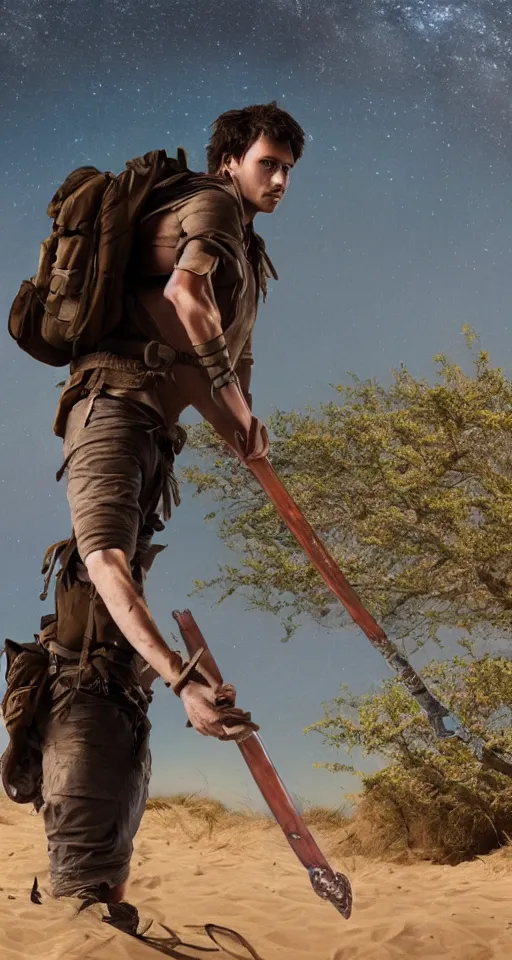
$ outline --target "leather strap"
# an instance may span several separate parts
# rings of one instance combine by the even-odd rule
[[[183,670],[182,670],[178,679],[174,685],[172,685],[173,692],[179,697],[183,689],[191,679],[197,665],[204,652],[204,648],[201,649],[197,650],[190,660],[184,664]],[[167,682],[166,686],[171,686],[171,684]]]

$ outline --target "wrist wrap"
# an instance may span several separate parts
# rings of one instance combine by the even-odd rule
[[[236,379],[231,363],[228,350],[225,339],[224,334],[220,335],[202,344],[194,345],[194,350],[198,358],[200,365],[205,368],[212,382],[212,386],[217,390]]]
[[[165,685],[172,688],[174,693],[179,697],[184,687],[191,681],[206,683],[204,676],[196,670],[196,666],[201,657],[204,652],[204,648],[200,648],[191,658],[190,661],[184,662],[180,656],[182,670],[177,680],[174,684],[167,682]]]

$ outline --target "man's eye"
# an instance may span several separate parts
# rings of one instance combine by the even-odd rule
[[[265,166],[269,167],[273,167],[274,166],[274,162],[268,159],[264,159],[260,162]]]

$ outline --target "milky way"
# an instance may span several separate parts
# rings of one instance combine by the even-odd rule
[[[512,69],[512,6],[508,0],[470,0],[451,4],[438,0],[346,0],[323,4],[315,0],[262,0],[254,5],[233,0],[170,2],[148,0],[143,7],[138,0],[6,0],[1,19],[0,44],[4,89],[15,84],[21,89],[41,76],[61,78],[82,65],[87,65],[93,77],[120,64],[127,66],[136,58],[172,59],[186,67],[200,56],[229,63],[241,57],[292,66],[297,62],[328,86],[343,83],[372,87],[395,84],[431,109],[439,100],[485,135],[506,146],[510,145]]]
[[[468,0],[458,3],[447,3],[442,0],[415,0],[408,2],[393,0],[347,0],[343,2],[320,4],[315,0],[260,0],[256,9],[234,0],[219,0],[211,6],[203,0],[174,1],[148,0],[142,8],[138,0],[6,0],[1,9],[0,46],[11,69],[37,67],[46,56],[48,69],[52,70],[52,54],[59,48],[64,69],[67,61],[61,42],[64,38],[73,45],[67,52],[86,46],[93,37],[97,46],[89,48],[91,58],[110,53],[130,38],[140,45],[154,44],[156,49],[163,49],[173,37],[195,37],[202,29],[222,32],[226,48],[245,40],[254,46],[284,48],[292,35],[296,41],[310,47],[311,59],[324,58],[333,72],[354,58],[354,43],[372,46],[387,62],[387,68],[400,70],[412,60],[421,70],[429,63],[463,75],[476,66],[487,77],[510,78],[512,71],[512,10],[508,0]]]

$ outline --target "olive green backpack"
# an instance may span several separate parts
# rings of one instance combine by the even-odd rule
[[[127,162],[125,170],[117,175],[87,165],[71,172],[50,201],[47,212],[53,223],[51,234],[41,243],[38,269],[35,276],[23,282],[12,304],[8,324],[9,333],[23,350],[38,361],[54,366],[67,366],[75,356],[93,351],[100,340],[112,333],[122,318],[124,279],[138,219],[148,195],[157,183],[178,181],[190,175],[184,150],[179,147],[176,159],[167,157],[165,150],[153,151]]]

